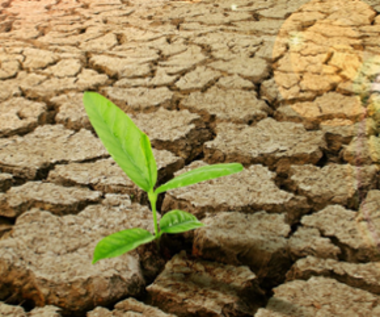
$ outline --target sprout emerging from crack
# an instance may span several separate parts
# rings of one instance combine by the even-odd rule
[[[233,174],[243,170],[243,166],[239,163],[219,164],[204,166],[187,172],[178,176],[155,189],[157,178],[157,167],[148,136],[137,127],[128,115],[106,98],[94,92],[85,92],[83,99],[84,105],[90,121],[99,137],[109,153],[126,174],[138,187],[147,192],[153,214],[154,234],[144,229],[138,228],[128,229],[114,233],[100,240],[95,248],[93,260],[93,264],[102,259],[116,257],[154,240],[158,241],[163,233],[172,234],[185,232],[204,226],[194,215],[181,210],[173,210],[166,213],[161,219],[158,226],[156,207],[158,195],[172,189],[188,186],[201,182]]]

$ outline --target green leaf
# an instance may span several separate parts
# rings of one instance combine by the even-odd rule
[[[195,216],[189,213],[179,210],[172,210],[163,216],[160,221],[160,235],[163,233],[169,233],[171,234],[184,232],[198,228],[205,225],[199,221]]]
[[[151,183],[152,185],[151,189],[153,189],[154,185],[156,184],[157,178],[157,168],[155,159],[151,148],[151,144],[149,139],[147,135],[143,134],[140,140],[140,147],[144,155],[144,162],[145,166],[148,171],[150,185]]]
[[[155,193],[159,194],[160,193],[173,189],[191,185],[204,181],[214,179],[220,177],[225,176],[239,172],[243,170],[243,166],[239,163],[231,163],[227,164],[218,164],[203,166],[193,170],[189,171],[178,176],[156,189]]]
[[[156,164],[149,139],[134,123],[125,113],[105,97],[93,92],[85,92],[83,99],[84,105],[90,121],[99,137],[107,150],[115,161],[132,181],[143,190],[147,192],[154,187],[157,177],[157,171]]]
[[[149,243],[155,239],[155,236],[148,231],[143,229],[138,228],[134,228],[117,232],[106,237],[99,241],[95,248],[94,253],[92,264],[93,264],[102,259],[116,257],[134,249],[143,244]]]

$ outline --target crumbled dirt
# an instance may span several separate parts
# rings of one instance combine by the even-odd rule
[[[377,0],[224,0],[42,0],[38,1],[0,0],[0,316],[131,316],[274,317],[297,316],[380,316],[378,273],[380,237],[380,171],[380,5]],[[152,215],[146,193],[137,188],[108,154],[89,121],[82,100],[85,90],[101,93],[122,109],[150,139],[157,162],[159,185],[188,170],[209,164],[238,162],[244,165],[243,172],[162,193],[158,199],[158,210],[162,215],[173,209],[187,210],[204,222],[207,226],[183,234],[163,236],[160,244],[150,243],[122,256],[91,264],[93,249],[102,237],[126,228],[141,227],[153,232]]]
[[[147,207],[131,203],[130,198],[117,195],[109,195],[103,203],[89,206],[77,215],[68,215],[61,217],[54,215],[49,211],[38,209],[32,209],[18,218],[15,226],[6,239],[0,240],[0,266],[2,283],[0,287],[0,294],[14,301],[25,299],[32,301],[38,306],[55,305],[74,316],[99,306],[109,305],[118,300],[119,296],[140,296],[144,289],[145,281],[142,269],[144,263],[136,251],[119,257],[105,260],[91,265],[93,250],[98,241],[102,238],[116,231],[134,227],[141,227],[153,232],[152,216]],[[157,275],[161,266],[149,266],[155,272],[146,272],[150,275]],[[156,257],[156,263],[160,263],[160,259]]]
[[[194,260],[187,258],[185,252],[181,252],[180,254],[175,256],[166,265],[164,270],[157,278],[147,289],[152,298],[152,302],[163,310],[170,311],[180,316],[197,316],[201,315],[218,316],[225,314],[241,316],[248,315],[255,312],[262,302],[263,292],[259,287],[255,274],[250,271],[247,266],[234,266],[199,260]]]
[[[136,300],[132,298],[130,298],[116,304],[114,310],[112,311],[102,307],[98,307],[94,310],[87,313],[87,317],[113,317],[123,316],[144,317],[152,317],[150,316],[159,317],[176,317],[172,314],[167,314],[155,307],[150,306]]]
[[[163,213],[175,209],[182,209],[195,215],[200,219],[204,217],[206,213],[217,213],[225,211],[252,213],[264,210],[270,213],[281,213],[285,215],[285,220],[291,224],[298,222],[302,215],[307,213],[310,208],[305,197],[295,195],[286,191],[280,189],[276,186],[274,181],[275,173],[271,172],[267,167],[260,165],[253,165],[239,173],[185,187],[170,190],[165,196],[162,208]],[[201,166],[207,166],[208,164],[202,161],[196,161],[174,174],[176,176]]]

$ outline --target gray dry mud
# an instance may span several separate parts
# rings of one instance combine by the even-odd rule
[[[149,317],[289,317],[380,316],[380,39],[380,0],[374,0],[95,0],[0,0],[0,316]],[[163,183],[188,170],[209,164],[239,162],[245,166],[241,173],[170,191],[160,196],[158,210],[163,214],[173,209],[182,209],[196,215],[207,226],[181,235],[161,237],[160,252],[153,242],[125,255],[91,264],[93,248],[102,237],[126,228],[140,227],[153,232],[152,218],[146,194],[136,187],[111,158],[94,132],[82,103],[83,91],[100,92],[126,112],[151,139],[158,168],[158,184]]]

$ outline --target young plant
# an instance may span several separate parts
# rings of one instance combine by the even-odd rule
[[[204,225],[193,215],[182,210],[173,210],[165,214],[160,221],[158,230],[156,207],[157,198],[159,194],[169,190],[190,185],[239,172],[243,170],[243,166],[238,163],[207,165],[190,171],[180,175],[154,190],[157,179],[157,167],[149,139],[123,111],[106,98],[94,92],[85,92],[83,99],[85,108],[91,123],[100,139],[111,156],[127,175],[138,187],[147,192],[153,214],[154,226],[154,235],[148,231],[140,228],[127,229],[110,235],[102,239],[96,246],[94,251],[93,264],[101,259],[119,256],[144,244],[160,238],[163,233],[168,233],[172,234],[184,232],[198,228]]]

